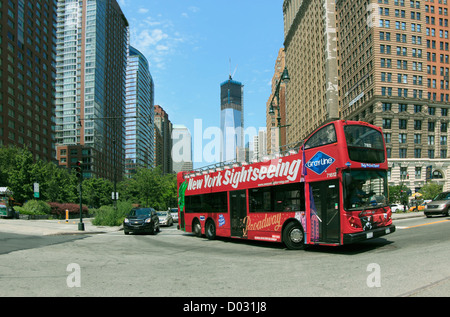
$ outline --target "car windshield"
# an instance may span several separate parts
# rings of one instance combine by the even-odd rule
[[[167,216],[167,212],[157,212],[157,215],[160,216]]]
[[[344,204],[346,210],[360,210],[372,208],[377,208],[387,206],[387,172],[385,171],[362,170],[354,171],[344,172]]]
[[[151,209],[147,208],[142,208],[140,209],[132,209],[129,215],[130,216],[137,216],[135,217],[142,216],[149,216],[151,211]]]
[[[434,198],[435,201],[440,200],[450,200],[450,192],[444,192],[438,195]]]

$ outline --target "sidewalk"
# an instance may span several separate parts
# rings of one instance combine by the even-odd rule
[[[67,224],[64,220],[34,220],[12,219],[0,219],[0,232],[5,232],[26,235],[35,235],[39,236],[60,235],[89,234],[98,234],[118,231],[123,227],[116,227],[96,226],[92,225],[91,218],[83,219],[85,230],[79,232],[78,227],[79,219],[70,219]]]

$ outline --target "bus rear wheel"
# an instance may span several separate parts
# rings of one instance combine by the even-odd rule
[[[208,220],[205,226],[205,230],[206,236],[209,240],[214,240],[216,237],[216,230],[214,222],[212,220]]]
[[[283,241],[287,248],[291,250],[301,250],[305,249],[305,236],[302,228],[300,224],[295,222],[291,222],[286,225],[286,226],[283,231]]]

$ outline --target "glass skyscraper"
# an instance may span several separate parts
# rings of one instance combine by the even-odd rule
[[[155,150],[154,139],[154,85],[147,60],[141,52],[130,46],[128,60],[126,85],[125,146],[125,173],[127,177],[131,177],[139,167],[148,168],[152,168],[155,166],[154,161]]]
[[[244,146],[244,128],[243,105],[243,85],[239,82],[232,80],[231,75],[229,79],[221,84],[221,129],[222,133],[221,148],[221,158],[222,162],[241,160],[239,153]]]

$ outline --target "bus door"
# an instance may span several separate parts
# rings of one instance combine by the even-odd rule
[[[243,237],[244,232],[245,220],[247,213],[247,207],[246,190],[241,190],[237,191],[230,191],[230,201],[229,205],[230,209],[231,232],[231,236],[236,237]]]
[[[310,198],[311,220],[311,229],[312,233],[311,238],[311,242],[335,243],[339,243],[340,239],[339,190],[339,180],[333,180],[331,181],[327,181],[310,183]]]

